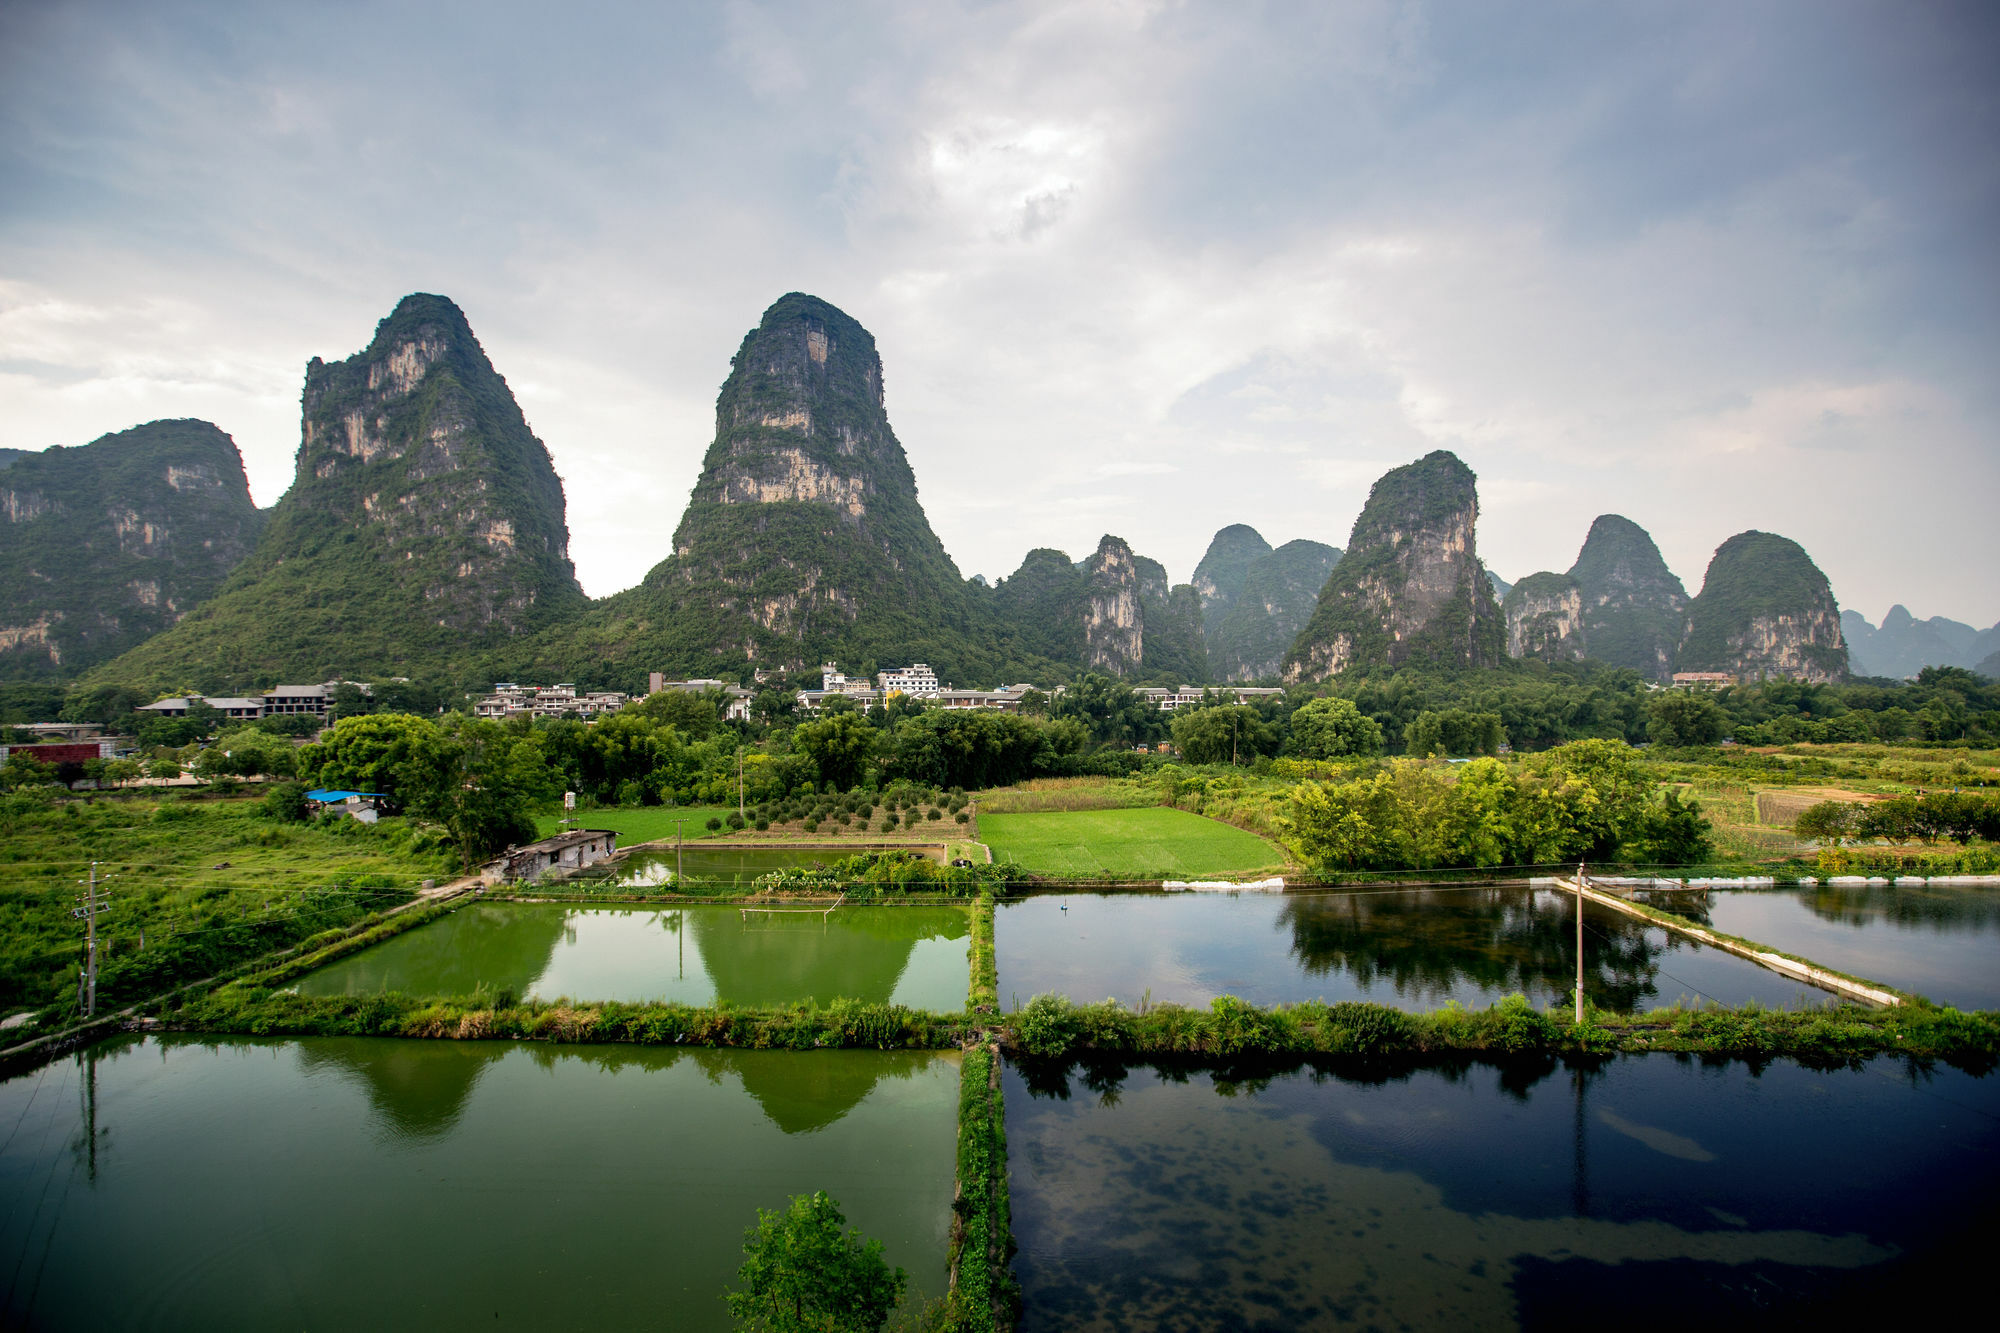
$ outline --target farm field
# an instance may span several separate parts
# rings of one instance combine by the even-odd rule
[[[1280,848],[1251,833],[1180,810],[1152,808],[980,815],[981,838],[991,847],[995,862],[1014,862],[1033,874],[1055,878],[1147,879],[1239,876],[1280,869],[1287,859]]]

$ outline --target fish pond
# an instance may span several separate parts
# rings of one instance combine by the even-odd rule
[[[423,995],[510,994],[522,998],[675,1002],[760,1007],[848,998],[946,1012],[963,1011],[968,991],[969,916],[962,907],[844,906],[828,914],[747,912],[735,906],[587,907],[551,903],[477,902],[309,973],[297,983],[304,995],[344,995],[394,991]]]
[[[868,851],[885,850],[882,845],[858,843],[852,846],[714,846],[695,843],[678,850],[671,847],[641,849],[608,864],[602,875],[588,878],[616,887],[655,888],[679,882],[691,886],[748,887],[762,876],[778,870],[830,866],[847,857]],[[916,852],[933,860],[943,860],[944,849],[939,845],[895,844],[892,850]]]
[[[945,1292],[959,1071],[955,1053],[771,1052],[344,1039],[145,1039],[94,1049],[1,1084],[0,1262],[10,1274],[0,1326],[51,1329],[291,1329],[730,1328],[721,1293],[734,1279],[744,1230],[791,1195],[823,1188],[927,1297]]]
[[[1874,1314],[1904,1323],[1912,1309],[1944,1309],[1981,1291],[2000,1189],[2000,1079],[1879,1060],[1860,1070],[1810,1071],[1784,1061],[1762,1069],[1653,1056],[1620,1059],[1592,1071],[1474,1066],[1343,1076],[1300,1072],[1235,1083],[1207,1073],[1168,1076],[1147,1067],[1075,1073],[1008,1069],[1005,1080],[1015,1267],[1024,1291],[1022,1330],[1591,1327],[1696,1329],[1815,1314],[1847,1328]]]
[[[1202,1006],[1224,993],[1258,1004],[1361,1000],[1421,1011],[1453,1001],[1479,1008],[1520,992],[1539,1008],[1565,999],[1574,988],[1575,899],[1554,890],[1487,886],[1466,889],[1370,890],[1319,893],[1043,894],[1005,903],[994,914],[999,997],[1012,1010],[1039,993],[1059,992],[1080,1003],[1113,998],[1132,1008],[1145,1001]],[[1828,1002],[1833,995],[1607,908],[1585,904],[1585,996],[1606,1010],[1641,1011],[1680,1003],[1798,1007]]]
[[[1843,971],[1965,1009],[2000,1009],[2000,891],[1988,888],[1897,884],[1807,887],[1790,889],[1640,892],[1638,899],[1725,933],[1737,935]]]

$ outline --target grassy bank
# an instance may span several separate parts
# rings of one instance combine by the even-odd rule
[[[1137,1013],[1111,1002],[1077,1006],[1063,997],[1046,995],[1030,1000],[1004,1035],[1009,1049],[1039,1060],[1172,1057],[1202,1061],[1337,1056],[1420,1059],[1448,1055],[1501,1056],[1675,1052],[1746,1058],[1788,1057],[1809,1062],[1847,1062],[1881,1054],[1906,1055],[1983,1071],[2000,1062],[2000,1015],[1915,1005],[1877,1011],[1845,1007],[1805,1011],[1775,1011],[1756,1008],[1657,1011],[1637,1016],[1588,1011],[1583,1025],[1537,1011],[1518,995],[1482,1011],[1452,1006],[1420,1015],[1368,1003],[1309,1003],[1260,1009],[1229,996],[1216,999],[1207,1010],[1165,1005]]]
[[[1019,1291],[1007,1268],[1013,1252],[1008,1198],[1004,1115],[996,1047],[983,1045],[967,1051],[962,1062],[958,1126],[957,1185],[952,1232],[953,1291],[948,1306],[948,1327],[968,1333],[985,1333],[1012,1328],[1019,1305]]]
[[[259,986],[225,987],[160,1012],[157,1023],[171,1030],[275,1036],[369,1036],[469,1040],[492,1039],[737,1047],[755,1049],[957,1049],[972,1033],[960,1015],[937,1015],[901,1007],[840,1000],[828,1005],[749,1010],[669,1004],[575,1003],[565,1000],[516,1002],[506,995],[441,998],[388,993],[362,996],[309,997]]]
[[[1124,881],[1250,876],[1283,869],[1287,858],[1280,847],[1243,830],[1179,810],[1153,807],[1031,813],[991,814],[982,809],[979,827],[997,862],[1010,862],[1037,876],[1058,879]]]
[[[991,1015],[998,1013],[997,990],[997,964],[994,941],[994,900],[989,896],[982,895],[970,905],[969,984],[968,1012],[977,1015]]]

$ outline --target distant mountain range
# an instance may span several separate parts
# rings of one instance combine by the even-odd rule
[[[824,300],[794,292],[774,303],[743,339],[717,399],[715,435],[665,556],[635,588],[591,602],[571,570],[563,484],[459,308],[439,295],[405,297],[354,357],[307,366],[295,481],[270,512],[252,507],[234,444],[207,422],[154,422],[77,449],[0,453],[0,679],[56,679],[221,692],[291,681],[409,675],[468,685],[512,676],[634,688],[648,670],[739,678],[754,666],[810,675],[829,660],[854,673],[926,660],[956,684],[1062,679],[1090,669],[1163,685],[1270,679],[1310,682],[1404,666],[1491,667],[1515,658],[1606,661],[1660,680],[1676,669],[1829,679],[1854,671],[1899,676],[1934,661],[1996,670],[2000,633],[1893,611],[1879,630],[1836,607],[1823,575],[1796,544],[1768,533],[1740,533],[1717,550],[1699,596],[1690,600],[1642,527],[1614,514],[1598,518],[1569,572],[1531,574],[1510,586],[1478,559],[1476,477],[1455,455],[1439,450],[1377,480],[1343,550],[1305,538],[1274,548],[1250,525],[1222,527],[1186,585],[1112,534],[1083,559],[1039,548],[996,584],[962,578],[925,517],[912,470],[887,414],[882,361],[869,331]]]
[[[1900,603],[1891,607],[1879,628],[1870,624],[1860,613],[1850,609],[1841,613],[1841,626],[1849,644],[1851,669],[1855,675],[1892,678],[1913,677],[1926,666],[1957,666],[2000,678],[2000,623],[1981,631],[1965,623],[1940,617],[1918,620]]]

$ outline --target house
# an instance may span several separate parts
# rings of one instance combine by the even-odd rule
[[[726,696],[722,715],[728,720],[748,720],[752,692],[738,685],[711,678],[702,678],[683,680],[670,680],[661,672],[651,672],[649,676],[648,695],[663,692],[705,693],[717,692]],[[759,672],[758,679],[762,678],[765,673]]]
[[[495,684],[493,692],[474,701],[474,716],[503,720],[518,717],[559,718],[573,713],[587,720],[617,712],[630,701],[626,694],[609,691],[578,691],[574,684],[562,683],[552,686],[527,686],[504,682]]]
[[[1736,684],[1736,678],[1733,674],[1718,672],[1675,672],[1671,678],[1672,685],[1677,688],[1716,689]]]
[[[1200,705],[1211,688],[1215,693],[1232,698],[1236,704],[1249,704],[1259,699],[1282,695],[1282,689],[1274,687],[1225,686],[1221,687],[1194,687],[1182,685],[1172,689],[1149,687],[1139,689],[1134,692],[1161,711],[1172,712],[1183,707]]]
[[[508,850],[482,867],[481,879],[488,883],[515,881],[533,882],[551,872],[565,873],[582,869],[615,853],[616,831],[579,829]]]
[[[306,793],[308,812],[317,814],[330,811],[347,815],[364,824],[373,824],[380,818],[381,808],[388,798],[380,794],[341,789],[314,788]]]
[[[193,702],[198,698],[230,720],[255,720],[263,717],[307,715],[324,717],[330,709],[332,689],[343,682],[335,681],[319,685],[293,686],[279,685],[257,696],[235,697],[200,696],[175,696],[138,707],[135,711],[161,717],[186,718]]]

